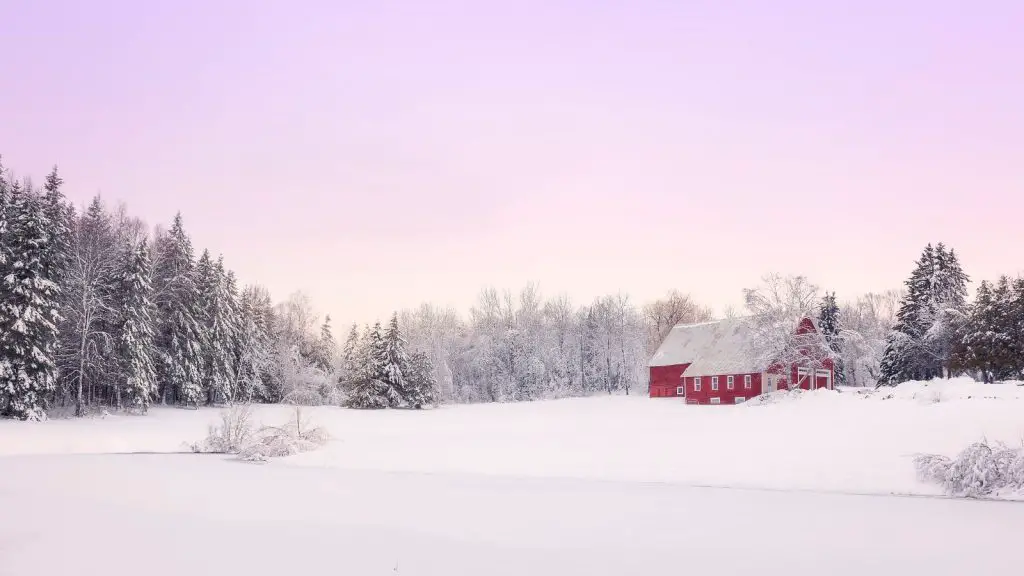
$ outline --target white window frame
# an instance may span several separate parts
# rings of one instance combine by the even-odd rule
[[[750,375],[745,375],[744,378],[744,389],[748,390],[752,389],[752,376]]]
[[[732,390],[736,387],[735,386],[734,376],[730,375],[728,376],[727,377],[727,388],[728,390]]]
[[[745,397],[741,396],[736,396],[734,399],[734,403],[737,404],[743,403],[746,399]]]
[[[719,384],[718,377],[713,375],[711,385],[711,390],[714,391],[718,391],[719,389]]]
[[[721,398],[717,397],[714,397],[710,398],[710,404],[721,404]]]
[[[676,395],[679,396],[684,396],[685,394],[685,390],[683,386],[680,386],[676,388]]]
[[[701,390],[701,378],[699,377],[695,377],[694,380],[694,391],[696,392],[700,392]]]

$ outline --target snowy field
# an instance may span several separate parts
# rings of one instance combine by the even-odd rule
[[[152,414],[32,423],[0,421],[0,575],[105,573],[134,575],[144,563],[147,574],[559,574],[748,573],[823,574],[1005,574],[1013,563],[1016,535],[1024,532],[1024,504],[935,498],[940,488],[918,482],[910,457],[921,451],[952,455],[981,438],[1018,445],[1024,437],[1024,387],[958,381],[908,385],[876,393],[816,391],[757,405],[689,407],[674,399],[603,397],[530,403],[447,407],[422,411],[355,411],[332,408],[306,409],[314,422],[327,428],[333,439],[321,450],[261,464],[248,464],[220,455],[170,454],[203,437],[219,410],[154,409]],[[269,425],[287,421],[290,407],[260,406],[258,418]]]

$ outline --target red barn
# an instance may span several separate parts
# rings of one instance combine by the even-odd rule
[[[825,388],[833,389],[834,369],[830,359],[816,363],[819,368],[813,369],[794,363],[788,367],[779,363],[768,366],[759,365],[747,352],[747,345],[751,337],[749,328],[743,317],[717,321],[677,326],[672,329],[649,363],[650,376],[649,391],[651,397],[685,397],[688,404],[730,404],[739,403],[763,393],[789,388],[791,382],[797,387],[805,389]],[[817,331],[816,322],[806,318],[793,328],[798,335]]]

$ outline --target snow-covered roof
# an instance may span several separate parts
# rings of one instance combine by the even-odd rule
[[[754,373],[763,371],[766,367],[757,365],[747,349],[749,334],[745,316],[709,322],[677,326],[672,329],[649,362],[651,367],[685,364],[692,364],[683,372],[687,376],[697,376]]]

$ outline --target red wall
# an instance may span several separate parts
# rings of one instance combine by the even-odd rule
[[[734,388],[730,390],[728,386],[728,375],[718,375],[718,391],[712,391],[712,376],[701,376],[701,391],[695,391],[695,377],[689,376],[685,378],[686,392],[686,403],[701,404],[710,404],[712,397],[720,398],[721,404],[734,404],[737,397],[749,399],[762,394],[761,373],[752,374],[733,374],[734,380]],[[749,389],[745,388],[744,379],[746,375],[751,375],[751,385]]]
[[[650,372],[649,393],[650,397],[677,397],[677,389],[681,384],[681,375],[690,364],[684,364],[670,366],[650,367]]]

